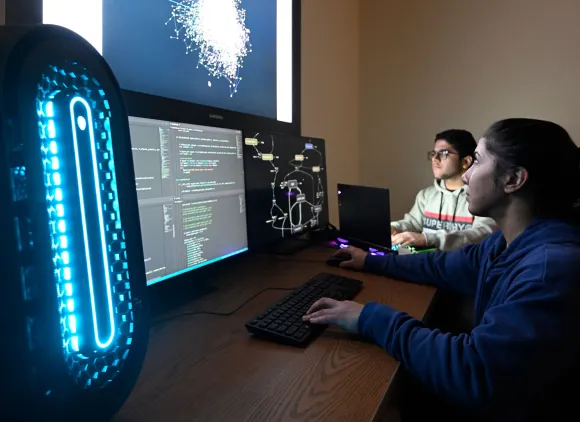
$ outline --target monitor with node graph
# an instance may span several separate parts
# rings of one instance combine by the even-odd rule
[[[266,248],[270,251],[290,253],[306,244],[300,240],[314,230],[323,229],[328,225],[328,212],[325,143],[322,139],[258,132],[244,132],[244,156],[246,179],[246,190],[248,209],[248,237],[250,249],[257,250]]]
[[[135,117],[130,117],[131,142],[138,198],[140,224],[142,228],[143,246],[148,286],[186,272],[244,252],[248,249],[246,222],[246,211],[241,131]]]

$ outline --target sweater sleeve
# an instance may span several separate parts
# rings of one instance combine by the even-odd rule
[[[403,219],[395,222],[391,222],[391,226],[399,232],[410,232],[421,233],[423,230],[423,213],[425,208],[425,204],[426,200],[425,196],[426,190],[421,190],[417,195],[413,206],[410,212],[405,214]]]
[[[444,251],[451,251],[456,250],[468,244],[478,243],[498,228],[497,225],[493,219],[484,217],[475,217],[472,228],[461,231],[448,231],[440,230],[433,232],[428,232],[424,233],[428,247],[434,247]]]
[[[476,411],[522,411],[547,388],[556,383],[556,378],[572,368],[580,349],[576,323],[580,319],[579,288],[571,279],[580,271],[580,266],[571,272],[570,261],[556,268],[545,267],[546,260],[534,253],[536,262],[526,259],[527,265],[521,265],[510,285],[504,302],[487,310],[481,323],[471,333],[457,336],[426,328],[422,322],[390,307],[371,302],[365,305],[359,319],[359,333],[382,346],[425,386],[440,396]],[[550,364],[549,370],[538,370],[538,365]]]
[[[459,292],[472,297],[475,296],[479,269],[482,258],[483,244],[472,244],[453,252],[443,252],[437,251],[406,255],[389,254],[385,256],[366,255],[364,270],[370,272],[409,282],[432,285],[445,290]],[[487,239],[488,242],[494,239]]]

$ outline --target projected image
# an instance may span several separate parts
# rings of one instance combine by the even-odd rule
[[[251,50],[250,31],[245,24],[245,10],[241,6],[241,0],[184,0],[180,2],[173,0],[169,0],[172,8],[171,16],[166,24],[172,24],[174,33],[173,38],[184,41],[185,53],[197,55],[197,69],[201,66],[207,70],[209,76],[216,79],[225,78],[229,84],[230,97],[237,93],[237,88],[242,79],[240,72],[245,58]],[[208,79],[208,87],[212,87],[212,82]]]
[[[293,0],[43,0],[43,23],[59,25],[77,32],[93,45],[106,59],[123,89],[270,118],[289,123],[293,122],[293,39]]]
[[[273,118],[277,118],[277,1],[248,0],[103,0],[103,53],[124,89],[215,107]]]

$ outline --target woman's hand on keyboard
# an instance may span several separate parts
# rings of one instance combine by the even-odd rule
[[[322,298],[315,302],[306,313],[302,319],[313,324],[335,324],[350,332],[358,333],[358,321],[364,305],[350,301],[339,301],[328,298]]]

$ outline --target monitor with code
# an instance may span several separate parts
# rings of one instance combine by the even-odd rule
[[[248,246],[247,236],[242,131],[133,117],[129,117],[131,140],[139,207],[139,211],[148,286],[166,279],[246,251]]]

